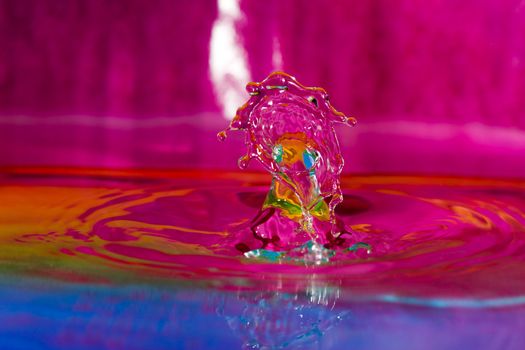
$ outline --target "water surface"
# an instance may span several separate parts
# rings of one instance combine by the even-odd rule
[[[336,210],[359,241],[367,241],[373,248],[369,255],[363,250],[341,254],[333,262],[314,268],[295,263],[271,263],[246,259],[228,242],[262,205],[271,178],[261,173],[182,171],[116,171],[89,169],[10,168],[3,171],[0,188],[0,302],[0,344],[9,349],[41,348],[50,349],[81,348],[207,348],[211,347],[284,348],[371,348],[460,348],[479,346],[486,348],[522,348],[525,304],[525,181],[438,177],[394,176],[344,176],[341,181],[345,201]]]

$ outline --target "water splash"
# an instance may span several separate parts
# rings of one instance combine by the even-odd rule
[[[251,97],[237,112],[229,127],[217,135],[220,140],[224,140],[230,130],[242,130],[246,132],[247,153],[239,159],[239,166],[244,169],[254,157],[273,175],[272,184],[261,209],[247,230],[249,236],[237,243],[236,247],[248,257],[261,257],[271,260],[280,259],[312,261],[317,264],[328,261],[333,252],[330,248],[342,245],[346,241],[340,236],[349,232],[335,215],[335,207],[343,201],[339,178],[344,163],[334,128],[335,122],[353,126],[357,121],[353,118],[349,118],[331,106],[328,95],[324,89],[315,87],[306,87],[297,82],[295,78],[282,72],[275,72],[259,83],[255,82],[249,83],[246,88]]]

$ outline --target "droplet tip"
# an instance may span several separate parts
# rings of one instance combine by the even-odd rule
[[[351,126],[355,126],[357,124],[357,120],[355,118],[351,117],[346,117],[346,123]]]
[[[226,131],[222,131],[217,134],[217,139],[222,142],[223,141],[227,138],[227,134]]]

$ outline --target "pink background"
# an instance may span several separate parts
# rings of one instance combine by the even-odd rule
[[[0,0],[0,166],[29,165],[110,167],[119,168],[178,168],[182,167],[233,168],[244,150],[241,135],[219,144],[214,135],[228,124],[224,91],[235,95],[242,103],[246,98],[243,79],[261,80],[274,69],[284,69],[306,85],[325,86],[336,108],[359,119],[356,129],[340,129],[340,139],[346,161],[346,172],[390,172],[512,177],[525,177],[525,2],[509,0],[445,1],[424,0],[326,1],[172,1],[112,1],[90,0],[78,1]],[[212,52],[214,39],[222,50]],[[228,55],[236,59],[231,62],[220,60]]]

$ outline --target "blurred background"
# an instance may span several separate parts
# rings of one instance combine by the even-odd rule
[[[236,159],[244,153],[242,132],[220,144],[215,135],[232,119],[236,108],[248,99],[244,87],[248,81],[259,81],[275,70],[285,70],[305,85],[326,87],[335,108],[358,118],[358,127],[338,129],[348,173],[412,173],[525,178],[525,0],[349,0],[280,0],[0,0],[0,166],[67,166],[123,168],[183,168],[236,169]]]

